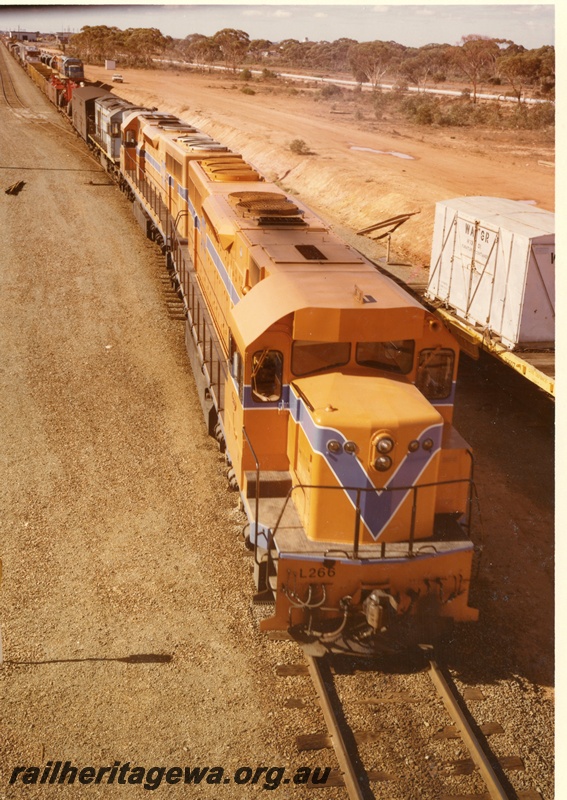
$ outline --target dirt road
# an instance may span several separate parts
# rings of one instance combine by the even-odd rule
[[[520,131],[485,131],[402,126],[386,118],[378,119],[366,109],[361,120],[352,102],[316,100],[318,90],[305,90],[307,94],[290,94],[290,89],[262,83],[253,84],[255,95],[244,95],[238,78],[169,71],[127,70],[123,70],[125,83],[115,87],[116,94],[138,103],[169,111],[185,118],[243,155],[271,179],[277,178],[285,189],[322,213],[328,220],[355,231],[400,214],[418,212],[393,235],[392,247],[416,266],[429,264],[435,202],[457,196],[487,195],[530,201],[545,209],[554,210],[554,146],[540,134]],[[295,138],[304,140],[313,153],[306,156],[293,155],[288,146]],[[109,81],[110,73],[102,68],[87,67],[87,78]]]
[[[15,65],[10,63],[25,108],[0,107],[1,175],[3,187],[23,178],[25,187],[16,197],[0,193],[0,217],[3,235],[0,269],[0,375],[2,450],[0,489],[0,556],[3,563],[0,608],[5,663],[0,669],[2,732],[0,736],[0,797],[21,797],[22,785],[8,785],[13,768],[69,760],[80,767],[112,765],[116,759],[138,765],[223,765],[228,771],[252,763],[299,766],[288,739],[272,726],[285,698],[267,679],[285,651],[270,652],[259,635],[250,606],[250,564],[240,537],[243,521],[224,477],[216,444],[206,435],[185,352],[182,323],[169,319],[159,276],[163,266],[154,246],[144,239],[127,202],[53,108]],[[30,797],[55,797],[68,786],[26,786]],[[106,797],[109,789],[90,785],[89,796]],[[301,763],[323,765],[327,757],[317,754]],[[199,796],[216,798],[218,789],[208,784]],[[237,796],[251,796],[243,785]]]

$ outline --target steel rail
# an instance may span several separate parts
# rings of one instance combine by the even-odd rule
[[[334,750],[339,764],[346,789],[351,800],[367,800],[368,795],[364,793],[358,778],[359,773],[356,769],[351,758],[336,715],[332,707],[331,700],[322,675],[319,663],[320,659],[305,652],[309,672],[320,701],[324,718],[331,737]]]
[[[0,57],[0,80],[5,101],[7,107],[14,109],[17,108],[26,108],[26,106],[19,96],[15,87],[13,78],[10,72],[9,63],[9,54],[5,47],[1,47],[3,52],[7,55]]]
[[[456,725],[460,735],[480,773],[486,785],[492,800],[509,800],[509,796],[503,788],[479,743],[464,713],[458,704],[456,697],[437,663],[431,659],[430,664],[429,676],[444,704],[446,709]]]

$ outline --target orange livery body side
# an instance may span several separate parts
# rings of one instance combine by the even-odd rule
[[[238,488],[248,520],[248,539],[254,553],[257,598],[274,601],[274,614],[262,622],[263,629],[284,628],[331,645],[391,642],[413,625],[419,640],[434,621],[474,621],[478,613],[468,605],[474,547],[469,537],[473,455],[451,424],[459,353],[456,342],[440,321],[341,239],[313,212],[265,179],[240,156],[173,115],[139,109],[123,119],[121,166],[123,185],[134,201],[138,218],[167,254],[169,269],[187,311],[186,340],[207,424],[226,454],[233,486]]]

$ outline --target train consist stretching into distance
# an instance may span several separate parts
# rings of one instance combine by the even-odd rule
[[[457,343],[441,322],[360,254],[345,243],[307,207],[264,179],[244,158],[174,115],[132,105],[99,85],[75,86],[67,110],[73,125],[131,199],[137,220],[167,255],[168,269],[186,311],[185,339],[208,429],[226,455],[232,487],[239,491],[248,522],[249,546],[253,548],[256,600],[274,603],[273,615],[262,620],[261,629],[288,629],[302,640],[315,640],[330,648],[364,652],[425,640],[439,624],[477,620],[478,611],[468,605],[474,549],[470,536],[473,461],[470,448],[451,425],[459,354]],[[40,86],[36,63],[25,65]]]

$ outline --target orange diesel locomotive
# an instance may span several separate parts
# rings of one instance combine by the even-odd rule
[[[232,486],[238,488],[249,523],[249,542],[254,551],[256,600],[274,601],[273,615],[261,621],[262,629],[290,629],[299,637],[317,639],[331,647],[360,651],[428,638],[432,623],[475,620],[478,612],[468,605],[474,547],[469,536],[472,477],[472,452],[451,425],[459,347],[440,321],[331,231],[317,215],[264,178],[240,156],[173,115],[138,110],[123,120],[121,158],[122,185],[133,199],[137,217],[149,235],[161,244],[186,312],[186,341],[208,427],[226,454]]]

